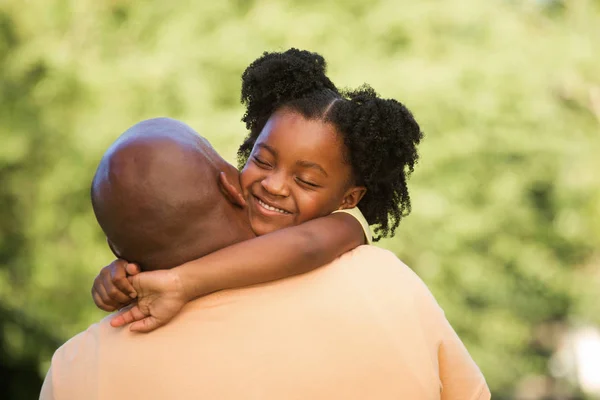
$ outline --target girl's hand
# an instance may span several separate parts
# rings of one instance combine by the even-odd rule
[[[130,330],[140,332],[150,332],[165,324],[178,314],[181,309],[188,301],[182,282],[178,273],[172,269],[168,270],[159,270],[140,273],[131,278],[132,285],[137,293],[137,304],[134,304],[130,309],[123,310],[112,319],[111,326],[118,327],[131,323]]]
[[[136,275],[140,272],[140,268],[135,264],[128,264],[125,260],[117,259],[107,266],[103,268],[95,279],[91,292],[94,301],[98,308],[110,312],[121,308],[131,303],[135,299],[137,295],[136,291],[128,279],[128,275],[131,276]]]

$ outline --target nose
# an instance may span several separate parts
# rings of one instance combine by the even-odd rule
[[[289,189],[284,176],[280,173],[274,173],[265,177],[261,182],[261,184],[265,191],[274,196],[287,197],[289,194]]]

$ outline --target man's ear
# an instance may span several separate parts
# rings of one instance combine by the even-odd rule
[[[117,249],[116,249],[111,241],[107,238],[106,237],[107,243],[111,251],[116,258],[121,258],[120,254]]]
[[[339,209],[350,209],[356,207],[365,194],[367,190],[365,187],[359,186],[354,186],[349,189],[345,194]]]
[[[239,172],[233,181],[230,178],[225,172],[221,171],[219,175],[219,185],[221,190],[228,200],[233,204],[242,208],[246,207],[246,202],[242,194],[241,187],[239,181]]]

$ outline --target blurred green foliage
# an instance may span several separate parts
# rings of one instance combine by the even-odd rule
[[[546,395],[562,390],[575,396],[577,388],[551,377],[549,360],[567,326],[600,325],[600,269],[600,92],[600,2],[596,0],[546,1],[461,0],[402,2],[391,0],[282,1],[254,0],[139,2],[128,0],[3,0],[0,4],[0,388],[11,399],[35,398],[53,350],[62,342],[102,316],[94,307],[88,290],[98,269],[112,260],[89,205],[89,184],[103,150],[126,128],[145,117],[168,116],[184,120],[209,139],[231,162],[245,134],[239,100],[240,76],[245,67],[265,50],[283,50],[293,46],[319,52],[328,59],[330,75],[337,85],[355,87],[367,81],[384,96],[398,99],[410,107],[426,132],[421,161],[410,183],[414,212],[401,225],[396,237],[383,243],[420,274],[428,284],[486,376],[496,398],[513,398],[527,392],[528,383],[546,379]]]

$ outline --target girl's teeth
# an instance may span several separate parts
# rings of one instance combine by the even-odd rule
[[[259,204],[263,207],[271,211],[274,211],[284,214],[288,213],[286,211],[273,207],[269,205],[268,205],[260,200],[258,200]]]

